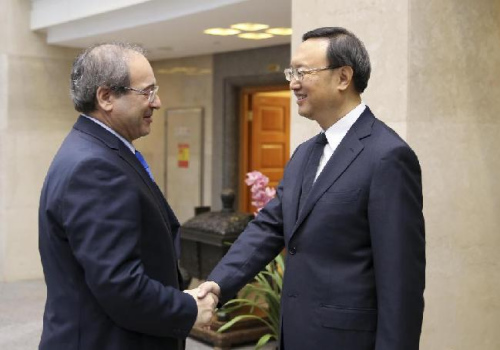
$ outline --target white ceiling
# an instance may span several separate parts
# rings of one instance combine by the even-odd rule
[[[228,27],[232,24],[243,22],[263,23],[275,27],[291,27],[291,0],[152,0],[119,9],[85,16],[72,13],[67,14],[65,20],[50,18],[43,23],[40,19],[32,14],[32,29],[46,31],[48,44],[68,47],[83,48],[98,42],[117,40],[139,43],[147,49],[149,59],[153,60],[200,55],[278,45],[290,43],[290,36],[278,36],[262,40],[248,40],[232,36],[212,36],[202,33],[205,29],[213,27]],[[53,17],[54,12],[43,9]]]

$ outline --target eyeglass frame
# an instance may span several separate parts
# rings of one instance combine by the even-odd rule
[[[151,88],[141,89],[143,90],[130,87],[118,87],[122,89],[136,92],[142,95],[148,96],[148,101],[149,103],[153,103],[155,101],[159,87],[158,85],[153,85],[150,91],[147,90]]]
[[[290,82],[292,81],[292,77],[295,80],[299,81],[303,81],[304,76],[308,74],[310,74],[321,71],[327,70],[331,70],[336,69],[342,67],[340,66],[335,66],[329,65],[331,66],[328,66],[317,68],[304,69],[300,68],[295,68],[291,67],[284,69],[284,71],[285,79]],[[287,76],[290,75],[290,77]]]

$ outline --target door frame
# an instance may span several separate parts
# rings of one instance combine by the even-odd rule
[[[240,138],[239,157],[239,172],[238,176],[239,180],[238,193],[238,205],[239,211],[244,211],[244,208],[249,199],[249,192],[247,186],[243,184],[247,173],[253,169],[249,169],[249,147],[250,133],[248,119],[248,111],[250,111],[249,100],[248,96],[256,93],[278,91],[289,90],[289,84],[278,84],[280,85],[256,86],[252,86],[242,87],[240,91],[239,102],[239,123],[240,127],[239,134]]]

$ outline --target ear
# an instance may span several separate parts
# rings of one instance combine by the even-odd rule
[[[343,91],[347,90],[347,89],[351,84],[352,79],[353,75],[353,71],[352,67],[348,66],[344,66],[339,68],[339,89]]]
[[[107,87],[98,87],[96,94],[97,105],[103,110],[108,112],[112,111],[113,107],[114,96],[112,95],[111,90]]]

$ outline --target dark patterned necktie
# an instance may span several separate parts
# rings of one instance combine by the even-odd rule
[[[151,171],[148,164],[147,163],[145,159],[142,155],[137,149],[135,152],[135,155],[142,165],[150,177],[153,181],[154,183],[154,179]]]
[[[301,194],[299,202],[299,213],[303,207],[312,188],[314,181],[321,157],[323,153],[324,147],[328,142],[324,132],[318,134],[313,145],[313,149],[309,157],[308,161],[304,170],[304,174],[302,183]]]

